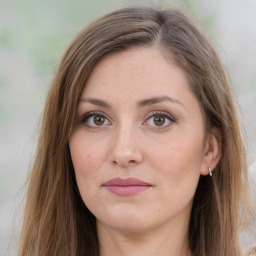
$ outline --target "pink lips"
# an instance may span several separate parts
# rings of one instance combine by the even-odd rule
[[[117,195],[122,196],[129,196],[137,194],[153,186],[151,184],[147,183],[136,178],[129,178],[125,179],[119,178],[113,178],[102,185],[105,187],[111,192]]]

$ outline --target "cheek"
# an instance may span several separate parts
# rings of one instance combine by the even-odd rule
[[[161,146],[153,148],[148,159],[150,159],[152,165],[159,173],[162,177],[162,179],[166,178],[170,186],[177,188],[177,193],[190,189],[192,193],[192,191],[196,189],[197,184],[200,174],[200,169],[202,158],[202,141],[187,137],[183,139],[172,139],[169,143],[165,143],[161,144]]]
[[[84,200],[86,195],[93,195],[96,186],[100,183],[98,170],[100,170],[102,164],[104,160],[103,160],[105,156],[103,150],[101,150],[105,147],[98,147],[96,142],[92,143],[89,139],[88,141],[88,135],[85,139],[82,132],[76,131],[78,132],[73,132],[71,137],[69,141],[69,144],[72,162],[74,167],[77,184],[81,195]]]
[[[179,172],[187,171],[196,167],[200,168],[202,157],[202,149],[200,143],[191,143],[187,142],[183,143],[181,141],[175,142],[173,141],[169,144],[163,145],[162,143],[158,148],[154,147],[151,152],[149,159],[152,159],[152,163],[156,163],[158,165],[165,166],[170,171],[174,173],[179,170]]]
[[[73,164],[76,173],[82,173],[86,175],[87,172],[91,172],[98,169],[98,164],[99,166],[102,161],[103,156],[104,158],[104,154],[101,149],[104,147],[99,147],[98,148],[97,143],[90,141],[90,137],[86,136],[84,136],[84,131],[81,129],[77,129],[77,131],[74,131],[71,136],[69,142],[70,151]]]

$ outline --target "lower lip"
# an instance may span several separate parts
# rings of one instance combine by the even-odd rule
[[[148,185],[125,185],[127,186],[122,185],[118,186],[119,185],[108,185],[110,186],[105,186],[109,191],[117,195],[122,196],[129,196],[138,194],[150,188],[152,186]]]

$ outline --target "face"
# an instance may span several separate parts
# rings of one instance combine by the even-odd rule
[[[88,208],[96,217],[98,226],[119,230],[138,231],[152,230],[164,225],[181,222],[188,221],[190,215],[192,202],[200,174],[204,173],[208,168],[206,161],[206,149],[204,124],[200,107],[195,97],[189,88],[187,80],[183,71],[163,57],[159,50],[152,48],[137,48],[111,54],[102,59],[95,68],[83,90],[78,106],[76,121],[69,141],[70,151],[79,190],[83,200]]]

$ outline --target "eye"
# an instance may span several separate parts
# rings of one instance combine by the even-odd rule
[[[166,121],[164,116],[159,115],[155,115],[153,118],[153,121],[156,126],[163,126],[164,125]]]
[[[82,121],[87,127],[92,128],[96,128],[106,126],[111,124],[111,123],[106,117],[103,113],[91,112],[89,112],[83,116]]]
[[[175,119],[171,116],[169,114],[161,113],[156,113],[154,114],[153,114],[142,124],[157,128],[161,129],[166,128],[168,128],[171,124],[175,122]]]

